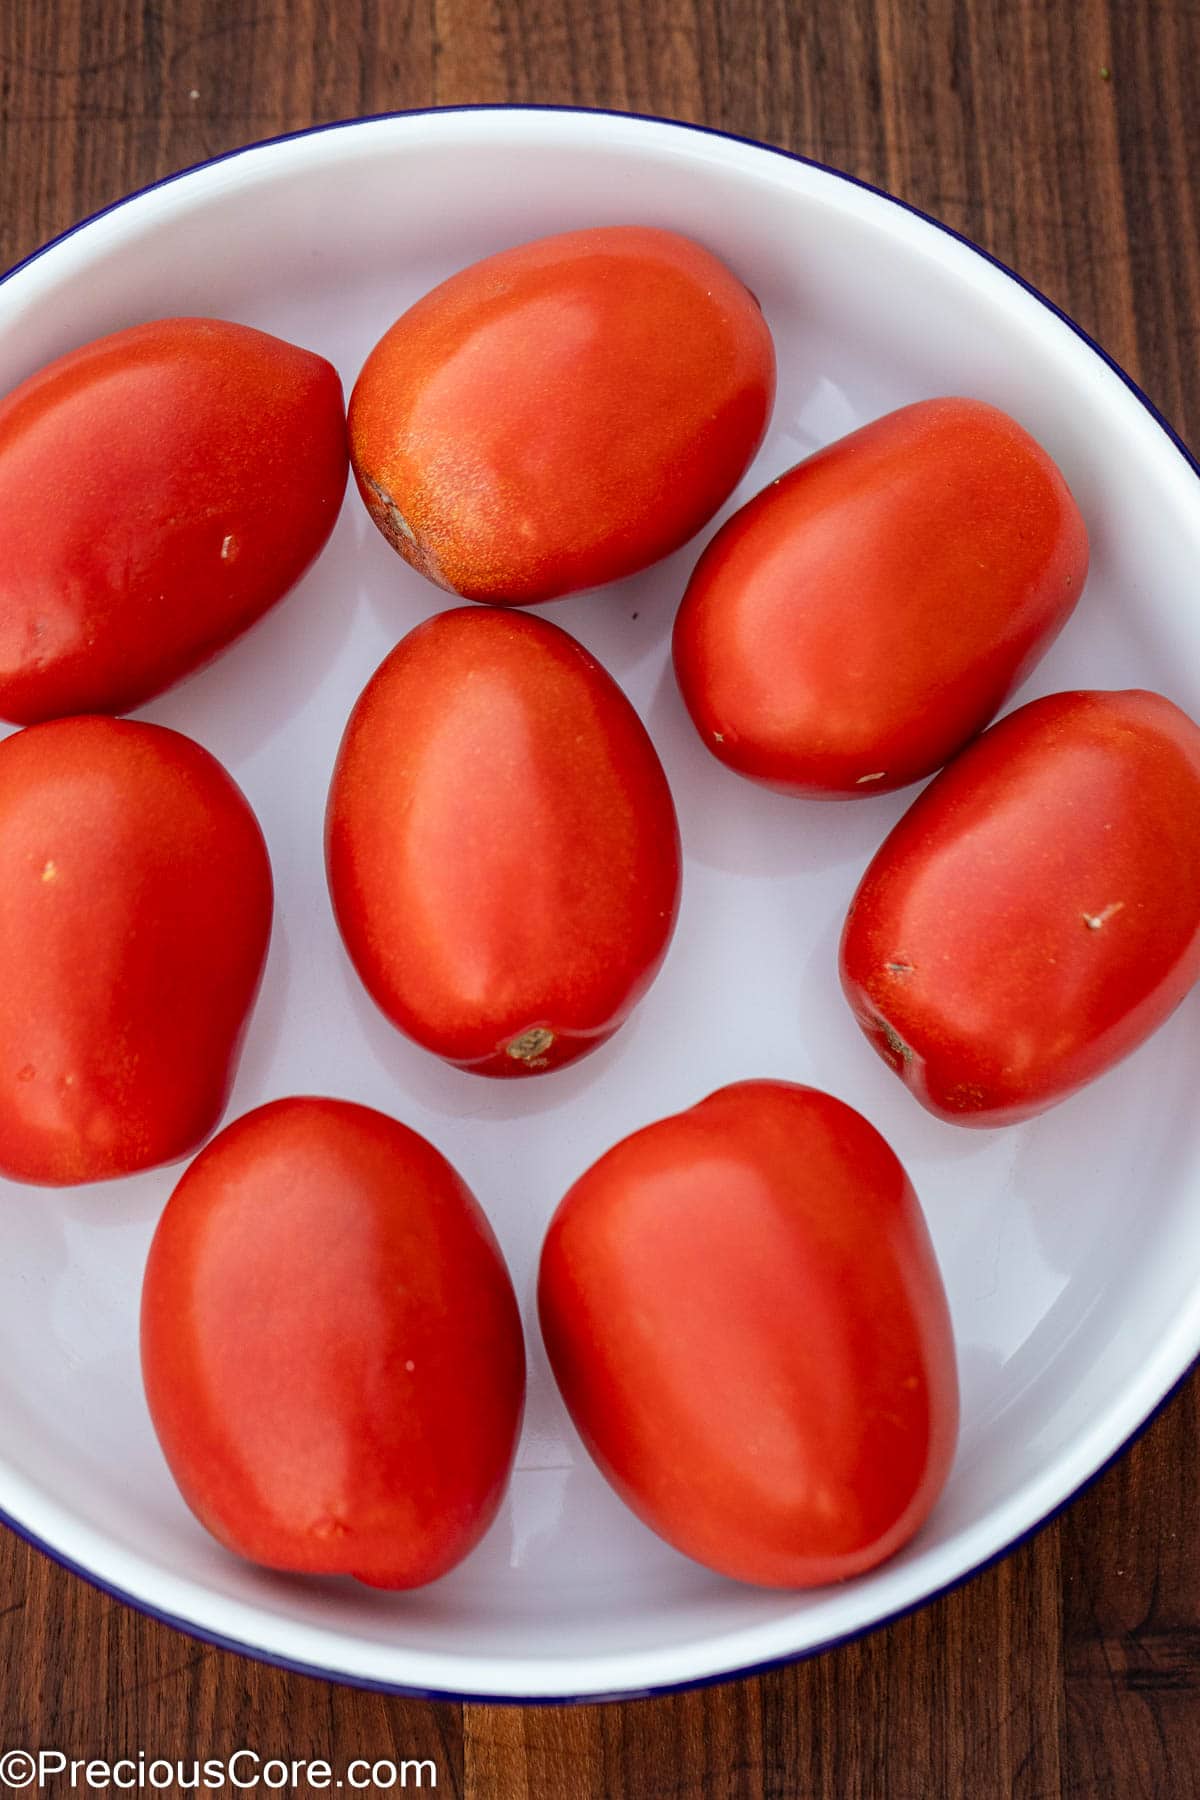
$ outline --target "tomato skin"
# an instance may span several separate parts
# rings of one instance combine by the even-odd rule
[[[821,450],[773,483],[732,517],[704,550],[677,615],[673,647],[678,686],[707,749],[730,769],[776,789],[822,799],[858,797],[900,788],[932,772],[984,726],[1048,648],[1076,605],[1089,565],[1086,527],[1061,475],[1045,451],[1013,420],[982,401],[946,397],[905,406]]]
[[[811,1088],[765,1079],[729,1085],[687,1111],[637,1131],[603,1156],[570,1190],[552,1220],[543,1251],[538,1294],[542,1330],[552,1367],[575,1423],[600,1470],[643,1521],[679,1549],[725,1575],[766,1586],[809,1587],[855,1575],[890,1556],[920,1527],[941,1490],[953,1456],[958,1415],[955,1354],[946,1299],[923,1217],[901,1165],[877,1131],[844,1103]]]
[[[998,722],[929,785],[886,839],[863,877],[844,927],[840,956],[842,985],[864,1033],[924,1106],[942,1118],[964,1125],[1005,1125],[1036,1115],[1112,1067],[1161,1025],[1200,976],[1200,729],[1172,703],[1151,692],[1080,691],[1037,699]]]
[[[524,1348],[518,1308],[504,1261],[483,1211],[453,1168],[428,1142],[390,1117],[350,1102],[301,1096],[264,1105],[222,1130],[185,1172],[166,1207],[152,1242],[143,1285],[140,1350],[148,1404],[163,1451],[184,1499],[207,1529],[232,1551],[270,1568],[349,1574],[373,1586],[404,1589],[431,1581],[459,1562],[482,1536],[498,1509],[514,1459],[524,1400]]]
[[[185,735],[148,723],[86,717],[33,726],[0,742],[0,1172],[18,1181],[60,1186],[107,1179],[175,1160],[192,1151],[214,1127],[225,1106],[267,950],[273,906],[270,862],[260,828],[244,797],[216,759]]]
[[[762,441],[774,398],[775,364],[771,335],[752,295],[725,266],[700,245],[669,231],[613,226],[566,233],[503,251],[457,273],[402,314],[371,352],[353,390],[349,411],[352,460],[360,493],[378,528],[413,567],[452,593],[477,600],[527,605],[612,581],[653,563],[692,537],[732,492]]]
[[[609,1038],[649,986],[667,951],[679,907],[680,839],[670,790],[648,734],[616,683],[574,638],[539,617],[494,609],[459,608],[432,617],[406,636],[377,670],[351,715],[334,771],[327,814],[327,871],[336,918],[351,959],[376,1003],[399,1029],[448,1062],[494,1077],[536,1074],[575,1059]]]
[[[250,327],[217,320],[181,318],[136,325],[85,345],[48,365],[0,401],[0,716],[21,724],[77,713],[129,711],[211,658],[283,596],[315,558],[335,526],[349,467],[341,386],[337,373],[323,358]]]

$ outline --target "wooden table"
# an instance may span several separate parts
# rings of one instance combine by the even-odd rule
[[[0,0],[0,265],[130,189],[240,143],[317,121],[437,102],[560,102],[671,114],[787,146],[879,183],[972,236],[1043,289],[1115,354],[1191,444],[1200,448],[1200,10],[1194,0],[589,0],[582,0],[115,0]],[[56,1746],[76,1756],[227,1754],[239,1745],[344,1764],[353,1756],[436,1758],[440,1791],[476,1800],[781,1800],[790,1796],[900,1800],[1195,1796],[1200,1790],[1200,1380],[1192,1379],[1127,1457],[1029,1545],[958,1592],[868,1640],[764,1678],[624,1707],[531,1710],[419,1703],[355,1692],[255,1665],[145,1621],[0,1532],[0,1745]]]

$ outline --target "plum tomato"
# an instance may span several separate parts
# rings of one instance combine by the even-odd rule
[[[679,905],[680,849],[674,806],[661,764],[639,717],[614,681],[575,639],[538,616],[498,609],[457,608],[426,620],[399,643],[371,679],[349,721],[334,772],[327,813],[327,867],[334,910],[347,950],[367,989],[390,1020],[417,1042],[452,1063],[492,1076],[529,1075],[567,1063],[609,1038],[649,986],[667,951]]]
[[[224,1110],[268,945],[272,913],[272,880],[266,845],[250,807],[227,773],[205,749],[175,731],[147,723],[85,717],[47,722],[9,736],[0,745],[0,1173],[25,1182],[62,1185],[107,1179],[177,1159],[197,1148]]]
[[[861,880],[845,923],[840,954],[842,985],[865,1035],[923,1105],[942,1118],[964,1125],[1004,1125],[1035,1115],[1109,1069],[1161,1025],[1200,976],[1200,729],[1167,699],[1149,692],[1063,692],[1033,701],[1000,720],[929,785],[888,836]]]
[[[763,438],[774,397],[775,363],[771,335],[756,300],[728,268],[700,245],[665,229],[600,227],[546,238],[493,255],[453,275],[400,316],[371,352],[352,392],[349,414],[351,453],[359,490],[376,524],[396,550],[428,579],[465,598],[526,605],[630,575],[678,548],[705,524],[737,485]]]
[[[683,698],[704,744],[726,767],[774,788],[823,800],[864,796],[905,786],[935,770],[984,727],[1053,641],[1077,602],[1088,570],[1088,541],[1083,519],[1056,465],[1020,425],[988,403],[943,397],[903,407],[826,447],[776,480],[729,519],[705,549],[689,584],[674,627],[674,664]]]
[[[897,1156],[865,1118],[828,1094],[775,1079],[728,1085],[691,1109],[637,1131],[600,1158],[571,1188],[552,1220],[542,1254],[538,1298],[543,1337],[560,1390],[588,1450],[606,1477],[642,1520],[678,1549],[727,1576],[767,1586],[807,1588],[863,1572],[895,1552],[925,1520],[947,1477],[957,1436],[958,1396],[955,1354],[946,1299],[922,1212]]]
[[[345,1101],[302,1097],[274,1101],[233,1122],[208,1145],[180,1179],[155,1231],[144,1277],[141,1319],[142,1366],[150,1414],[171,1472],[193,1513],[222,1544],[248,1559],[275,1569],[354,1576],[375,1587],[408,1588],[430,1581],[457,1564],[482,1536],[500,1505],[514,1457],[524,1399],[524,1344],[517,1305],[505,1264],[484,1213],[454,1169],[424,1138],[379,1112]]]
[[[117,331],[57,359],[0,400],[0,716],[22,724],[77,713],[129,711],[212,657],[283,596],[316,557],[333,528],[345,489],[348,465],[342,392],[338,374],[325,359],[256,329],[215,319],[169,318]]]

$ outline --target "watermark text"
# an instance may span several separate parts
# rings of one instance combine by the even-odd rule
[[[243,1747],[224,1757],[154,1757],[142,1752],[114,1759],[72,1757],[55,1748],[33,1751],[17,1748],[0,1753],[0,1786],[31,1792],[59,1785],[77,1791],[287,1792],[304,1785],[313,1790],[435,1792],[438,1787],[438,1768],[432,1759],[384,1757],[351,1759],[340,1771],[324,1759],[267,1757]]]

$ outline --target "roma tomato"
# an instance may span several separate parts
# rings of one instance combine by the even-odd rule
[[[926,789],[887,838],[863,878],[849,912],[841,943],[841,976],[846,995],[872,1045],[930,1111],[959,1125],[1004,1125],[1036,1114],[1110,1068],[1162,1024],[1200,975],[1200,729],[1175,706],[1155,693],[1065,692],[1034,701],[1001,720]]]
[[[409,1588],[434,1579],[458,1563],[482,1536],[499,1506],[513,1461],[523,1406],[524,1346],[517,1305],[499,1249],[481,1208],[448,1162],[422,1137],[377,1111],[338,1100],[292,1097],[259,1108],[223,1130],[186,1171],[168,1203],[152,1241],[143,1287],[140,1349],[148,1406],[167,1462],[188,1506],[221,1543],[250,1560],[277,1569],[353,1576],[375,1587]]]
[[[540,1265],[539,1308],[546,1347],[563,1396],[588,1450],[616,1490],[644,1521],[677,1548],[726,1575],[762,1585],[805,1588],[857,1574],[897,1551],[926,1518],[947,1476],[957,1434],[957,1376],[948,1309],[923,1216],[900,1163],[880,1135],[860,1115],[828,1094],[778,1081],[748,1081],[724,1088],[689,1110],[638,1131],[603,1156],[570,1190],[551,1222]]]
[[[698,244],[667,231],[634,226],[573,231],[496,254],[454,275],[404,313],[371,352],[353,391],[349,413],[352,457],[360,492],[377,526],[405,559],[435,583],[466,598],[524,604],[628,576],[679,547],[707,521],[733,490],[761,442],[773,402],[775,369],[771,336],[753,296],[725,266]]]
[[[284,595],[322,548],[335,523],[348,475],[344,414],[339,375],[324,359],[258,330],[220,320],[178,318],[131,327],[77,349],[35,374],[0,402],[0,716],[23,724],[73,713],[129,711],[214,655]]]
[[[827,447],[779,478],[729,520],[701,556],[677,616],[672,648],[683,700],[707,748],[731,769],[775,788],[816,798],[859,796],[898,788],[932,772],[986,724],[1051,643],[1079,599],[1089,561],[1085,525],[1052,459],[1014,420],[983,402],[947,397],[903,407]]]
[[[459,608],[433,617],[405,637],[372,678],[351,716],[333,775],[327,815],[327,867],[334,910],[349,954],[372,997],[400,1030],[448,1061],[491,1076],[528,1075],[569,1062],[608,1039],[649,986],[669,946],[680,897],[680,847],[672,798],[654,747],[630,703],[600,665],[569,635],[540,618],[492,609]]]
[[[212,755],[184,736],[152,724],[88,717],[39,724],[0,742],[0,1172],[20,1181],[60,1185],[110,1178],[177,1159],[192,1150],[214,1127],[225,1105],[267,949],[272,911],[272,878],[263,836],[242,794]]]

